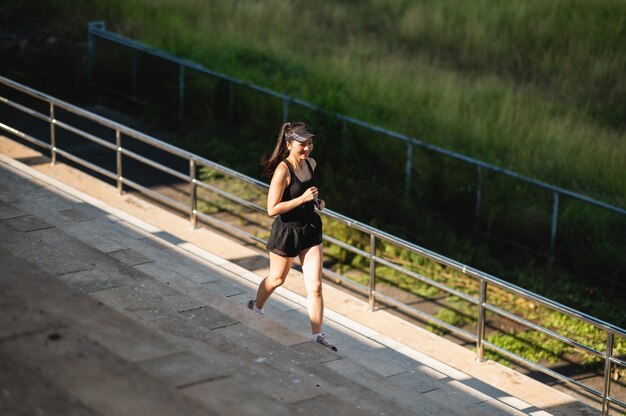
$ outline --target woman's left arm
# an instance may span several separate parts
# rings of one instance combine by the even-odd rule
[[[326,205],[325,201],[321,199],[317,198],[319,199],[316,199],[316,206],[320,211],[324,209]],[[317,162],[312,158],[308,158],[309,161],[311,165],[312,170],[315,171]]]

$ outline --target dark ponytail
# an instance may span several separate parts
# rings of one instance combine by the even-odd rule
[[[286,132],[291,129],[291,123],[287,122],[282,125],[280,129],[275,147],[272,154],[268,159],[266,155],[262,159],[261,163],[265,168],[263,172],[262,176],[272,176],[274,172],[277,167],[289,154],[289,150],[287,146],[286,136]]]

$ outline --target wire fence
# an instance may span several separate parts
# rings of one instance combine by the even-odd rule
[[[334,165],[352,165],[352,175],[362,175],[355,167],[360,163],[370,164],[359,147],[366,143],[366,151],[379,157],[372,161],[377,171],[395,179],[379,185],[393,196],[402,195],[417,206],[442,213],[463,227],[469,224],[488,236],[511,242],[586,269],[605,279],[623,285],[626,275],[626,259],[619,253],[626,245],[626,209],[603,202],[425,142],[348,116],[331,112],[307,102],[215,71],[107,30],[103,21],[88,24],[88,58],[90,83],[133,100],[166,105],[180,119],[208,106],[207,118],[233,122],[248,130],[264,132],[273,120],[305,119],[313,122],[319,132],[329,137],[341,131],[341,139],[332,147],[339,150],[323,160],[338,160]]]

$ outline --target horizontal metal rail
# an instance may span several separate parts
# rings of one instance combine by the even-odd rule
[[[611,403],[616,404],[624,408],[626,408],[626,402],[615,398],[614,397],[608,396],[607,399],[607,401]]]
[[[485,340],[485,344],[486,344],[495,351],[515,361],[524,365],[538,370],[556,379],[575,386],[597,397],[602,397],[602,393],[578,381],[562,375],[541,365],[537,364],[518,355],[502,348]],[[617,404],[626,409],[626,402],[620,400],[609,396],[605,399],[612,403]]]
[[[488,341],[484,341],[485,344],[498,353],[514,361],[538,370],[558,380],[574,385],[583,390],[596,396],[598,396],[598,391],[580,382],[567,377],[561,374],[536,363],[500,347]]]
[[[343,276],[327,268],[323,268],[324,275],[333,279],[340,281],[342,285],[346,285],[355,290],[361,293],[366,294],[369,292],[369,288],[365,286]]]
[[[254,235],[242,230],[227,223],[219,220],[204,213],[198,212],[198,217],[206,221],[211,224],[217,225],[237,234],[250,238],[262,244],[266,244],[266,241]]]
[[[175,170],[153,161],[149,159],[134,152],[124,148],[120,148],[119,151],[124,155],[132,158],[143,163],[163,172],[175,177],[183,181],[188,182],[190,181],[190,176],[181,173]]]
[[[613,336],[626,337],[626,330],[563,305],[468,266],[330,210],[325,210],[321,213],[328,218],[370,235],[370,253],[324,234],[324,240],[370,260],[370,273],[373,278],[368,288],[326,268],[322,271],[326,277],[337,279],[362,293],[369,293],[372,298],[436,325],[471,341],[477,341],[480,350],[483,345],[513,360],[539,370],[557,379],[574,385],[603,399],[603,409],[609,402],[624,406],[624,402],[610,396],[607,388],[610,379],[605,369],[605,393],[601,392],[538,364],[534,363],[483,339],[482,332],[477,336],[399,301],[374,289],[376,276],[376,265],[381,265],[478,306],[480,312],[489,311],[514,321],[605,360],[608,369],[611,364],[625,366],[626,362],[612,355]],[[62,123],[55,119],[53,109],[61,108],[116,131],[118,143],[122,134],[189,161],[192,168],[205,166],[265,191],[268,185],[245,175],[120,124],[74,106],[0,76],[0,84],[42,100],[50,105],[51,113],[49,117],[13,102],[4,97],[0,97],[0,102],[21,110],[35,117],[46,120],[52,125],[64,128],[118,153],[118,165],[121,161],[120,155],[131,157],[195,186],[199,186],[207,190],[247,208],[264,213],[263,207],[196,179],[194,170],[188,175],[181,173],[148,158],[113,144],[66,123]],[[517,316],[485,301],[487,285],[491,285],[592,325],[608,334],[607,351],[601,352],[555,332]],[[481,282],[481,298],[475,298],[456,289],[417,273],[391,261],[375,255],[376,240],[384,241],[424,257]],[[165,196],[133,181],[121,176],[121,166],[113,173],[21,131],[0,121],[0,128],[19,137],[53,152],[153,198],[184,212],[190,211],[205,221],[264,244],[265,240],[201,212],[195,210],[196,201],[192,200],[189,206]],[[479,315],[479,327],[484,324],[481,320]]]
[[[47,115],[41,113],[35,110],[33,110],[23,105],[8,99],[4,98],[0,101],[14,108],[39,119],[46,122],[50,122],[51,118]]]
[[[394,270],[400,272],[417,280],[455,296],[473,304],[478,304],[478,300],[464,293],[436,281],[428,278],[420,274],[410,270],[384,259],[374,256],[374,262],[381,264]]]
[[[626,361],[621,360],[615,357],[611,357],[610,360],[613,363],[622,367],[626,368]]]
[[[163,195],[146,187],[126,178],[122,178],[124,184],[149,196],[154,199],[158,200],[167,204],[173,207],[184,211],[188,208],[179,202],[173,199]]]
[[[61,149],[55,148],[53,150],[60,155],[78,164],[88,168],[102,175],[111,179],[116,179],[116,176],[111,172],[83,159]]]
[[[370,254],[367,252],[343,242],[332,237],[325,235],[323,240],[327,241],[332,244],[351,252],[358,255],[366,258],[370,258]]]
[[[248,208],[256,211],[265,213],[266,211],[263,207],[233,195],[217,187],[211,185],[204,182],[198,181],[197,185],[214,193],[224,198]]]
[[[475,341],[477,336],[464,330],[454,326],[420,310],[403,303],[390,296],[379,293],[376,293],[376,298],[382,300],[386,303],[412,315],[443,328],[470,341]]]
[[[0,128],[16,136],[26,140],[34,144],[49,150],[53,147],[51,145],[23,132],[20,131],[5,124],[0,122]]]
[[[535,324],[516,315],[490,304],[485,304],[484,307],[488,310],[508,319],[532,329],[547,335],[573,347],[579,348],[591,355],[598,357],[604,358],[604,353],[601,352],[582,344],[568,337],[562,335],[558,333]]]
[[[96,136],[67,124],[60,121],[56,119],[53,119],[52,122],[54,125],[76,134],[93,142],[98,144],[111,150],[116,150],[116,146],[114,144],[107,141],[99,138]]]

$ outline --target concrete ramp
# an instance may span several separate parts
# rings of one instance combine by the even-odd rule
[[[600,413],[564,394],[494,363],[473,363],[470,352],[382,311],[366,312],[366,304],[328,286],[324,288],[327,301],[325,333],[340,350],[336,353],[308,340],[309,327],[299,273],[294,270],[287,279],[294,282],[279,289],[267,305],[264,318],[245,308],[246,301],[254,295],[260,276],[230,261],[258,256],[256,252],[207,229],[190,231],[187,221],[127,194],[111,203],[104,197],[93,198],[96,189],[114,196],[114,189],[66,166],[45,167],[65,172],[66,180],[81,191],[14,160],[5,138],[0,143],[0,414],[93,415],[566,415],[587,415]]]

